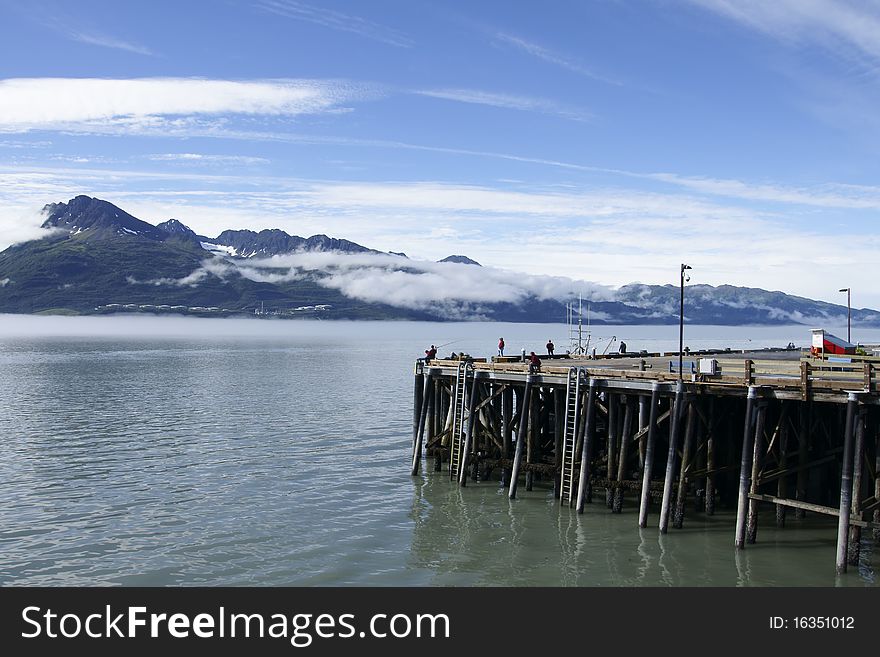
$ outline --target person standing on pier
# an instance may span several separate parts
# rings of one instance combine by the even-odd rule
[[[529,373],[532,374],[540,372],[541,366],[541,361],[534,351],[531,351],[529,359]]]
[[[625,342],[621,340],[620,344],[619,345],[619,353],[622,354],[626,354],[627,348],[627,346]]]
[[[499,337],[498,350],[498,355],[502,357],[504,356],[504,352],[505,344],[503,337],[501,337],[500,339]]]
[[[547,344],[546,347],[548,355],[552,357],[554,354],[554,345],[552,341],[552,339],[549,339]]]
[[[428,361],[435,359],[437,354],[437,350],[435,346],[431,345],[430,349],[425,351],[426,356],[425,360]]]

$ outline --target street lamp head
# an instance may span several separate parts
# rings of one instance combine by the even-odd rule
[[[850,290],[850,288],[843,288],[838,291],[840,292],[849,292]]]

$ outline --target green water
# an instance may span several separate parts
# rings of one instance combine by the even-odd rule
[[[756,585],[875,586],[875,547],[864,541],[862,565],[840,578],[834,577],[835,520],[811,517],[776,530],[770,506],[759,524],[758,543],[737,554],[733,548],[733,516],[725,511],[711,518],[690,511],[684,529],[658,535],[656,508],[648,529],[636,528],[635,501],[628,498],[623,515],[613,516],[602,503],[591,504],[582,516],[558,507],[549,488],[538,486],[510,501],[495,481],[454,487],[443,472],[409,477],[413,361],[432,343],[488,356],[502,334],[513,351],[554,339],[558,346],[568,341],[565,326],[539,325],[293,322],[129,318],[27,318],[4,316],[0,325],[0,480],[0,585],[422,585],[601,586]],[[809,340],[805,327],[746,329],[688,327],[692,347],[776,345]],[[670,349],[678,327],[613,327],[632,349]]]

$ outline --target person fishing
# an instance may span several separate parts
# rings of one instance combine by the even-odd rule
[[[426,356],[424,360],[429,361],[435,359],[437,354],[437,348],[433,345],[431,345],[430,349],[425,351]]]
[[[501,337],[500,339],[499,337],[498,350],[498,355],[502,357],[504,356],[504,352],[505,344],[503,337]]]

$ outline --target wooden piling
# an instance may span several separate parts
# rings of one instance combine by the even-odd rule
[[[875,462],[874,475],[875,479],[874,486],[874,497],[875,501],[880,500],[880,426],[875,426]],[[876,507],[873,513],[873,523],[874,521],[873,537],[875,541],[880,541],[880,507]]]
[[[739,488],[735,537],[735,547],[742,550],[745,546],[746,518],[748,503],[748,495],[751,482],[751,467],[753,456],[753,448],[752,444],[754,408],[757,396],[757,387],[749,386],[745,413]]]
[[[507,461],[511,458],[512,440],[512,424],[514,412],[514,406],[513,387],[509,386],[501,393],[502,411],[501,409],[502,421],[502,459],[504,463],[501,475],[501,486],[505,486],[509,485],[510,471]]]
[[[638,526],[644,529],[647,525],[647,517],[650,498],[650,487],[654,456],[654,447],[656,438],[657,420],[659,401],[660,382],[653,382],[652,387],[649,411],[649,418],[646,425],[648,429],[645,447],[645,456],[642,471],[642,483]]]
[[[591,447],[595,437],[595,399],[597,395],[599,382],[595,379],[591,379],[589,386],[585,411],[584,434],[582,442],[581,458],[576,509],[578,514],[582,514],[589,487]]]
[[[521,407],[521,415],[517,430],[517,435],[516,446],[512,469],[508,495],[510,499],[515,499],[517,490],[518,479],[523,453],[524,444],[526,441],[526,435],[528,431],[528,424],[530,403],[529,402],[533,378],[530,374],[526,379]]]
[[[639,470],[642,470],[644,466],[646,442],[646,435],[641,431],[648,426],[649,416],[649,403],[650,397],[646,395],[639,395],[638,423],[639,439],[638,445],[639,461]]]
[[[417,458],[419,426],[424,392],[424,361],[418,360],[415,365],[414,373],[413,396],[413,428],[412,451],[413,475],[417,474],[416,464]]]
[[[670,515],[674,472],[680,433],[681,422],[685,400],[683,382],[679,381],[677,385],[674,403],[670,419],[671,423],[670,430],[669,446],[660,517],[659,528],[661,533],[667,533]]]
[[[446,416],[444,412],[444,396],[443,391],[444,387],[439,380],[434,383],[434,402],[433,407],[434,429],[434,436],[440,435],[444,429],[444,424]],[[442,468],[442,449],[435,447],[434,472],[440,472]]]
[[[626,467],[627,461],[628,445],[632,437],[633,403],[631,394],[625,397],[625,410],[622,428],[620,435],[620,449],[618,461],[617,481],[614,489],[614,493],[612,509],[612,513],[621,513],[622,509],[624,492],[623,483],[626,478]]]
[[[862,485],[863,453],[865,441],[866,420],[867,408],[861,407],[856,417],[855,438],[853,456],[852,490],[851,497],[851,517],[861,521]],[[856,524],[851,524],[849,528],[847,559],[849,565],[858,566],[860,557],[861,527]]]
[[[716,456],[716,440],[715,433],[720,423],[715,420],[716,401],[713,396],[710,400],[709,413],[710,425],[707,429],[706,436],[706,471],[704,508],[706,515],[710,516],[714,515],[716,499],[716,479],[715,468],[716,464],[715,460]]]
[[[687,422],[685,432],[685,437],[682,452],[678,487],[675,506],[673,513],[673,527],[679,529],[683,527],[683,523],[685,508],[685,502],[687,494],[688,478],[687,474],[690,463],[690,456],[692,449],[697,420],[696,413],[695,400],[691,399],[688,404],[687,415]]]
[[[846,408],[846,415],[844,435],[844,447],[841,476],[839,517],[838,522],[838,536],[836,562],[836,570],[837,574],[847,573],[847,550],[851,505],[854,435],[854,426],[858,403],[858,397],[856,393],[849,393]]]
[[[556,472],[554,479],[554,498],[559,500],[561,493],[562,448],[565,417],[565,389],[557,387],[553,389],[554,411],[554,421],[553,425],[554,439],[554,449]]]
[[[467,468],[471,450],[473,445],[472,439],[474,427],[476,402],[477,403],[479,378],[476,373],[473,374],[471,388],[468,400],[468,418],[465,435],[465,440],[460,458],[458,477],[458,482],[461,487],[465,487],[467,483]]]
[[[787,468],[787,455],[789,430],[788,411],[789,405],[782,401],[782,408],[779,429],[778,465],[780,470],[785,471]],[[784,529],[787,510],[787,506],[782,504],[776,504],[776,526]],[[787,499],[787,476],[780,476],[777,482],[777,497],[781,499]]]
[[[795,499],[802,502],[806,501],[806,492],[809,474],[807,466],[808,460],[810,421],[810,401],[805,401],[800,404],[798,416],[798,471],[796,479],[796,486]],[[795,511],[795,518],[800,520],[804,518],[806,514],[806,509],[797,508]]]
[[[531,465],[534,460],[534,455],[537,448],[540,433],[541,403],[541,386],[532,390],[530,402],[531,406],[529,417],[529,425],[527,433],[526,450],[526,464]],[[526,478],[525,485],[526,491],[533,491],[534,474],[534,469],[528,468],[526,474]]]
[[[425,389],[421,401],[418,426],[413,446],[411,475],[415,476],[419,474],[423,444],[423,439],[427,418],[429,405],[433,395],[433,378],[429,372],[425,379]]]
[[[616,474],[615,464],[618,439],[620,395],[608,393],[607,398],[608,412],[606,434],[606,465],[607,483],[605,494],[607,508],[612,509],[613,505],[613,490],[614,486],[613,481]]]
[[[764,431],[766,420],[767,402],[762,400],[757,403],[755,426],[755,431],[751,477],[749,490],[750,496],[748,506],[747,519],[746,542],[753,545],[756,541],[757,531],[757,522],[758,500],[750,497],[758,493],[760,481],[760,474],[762,470],[765,445]]]

